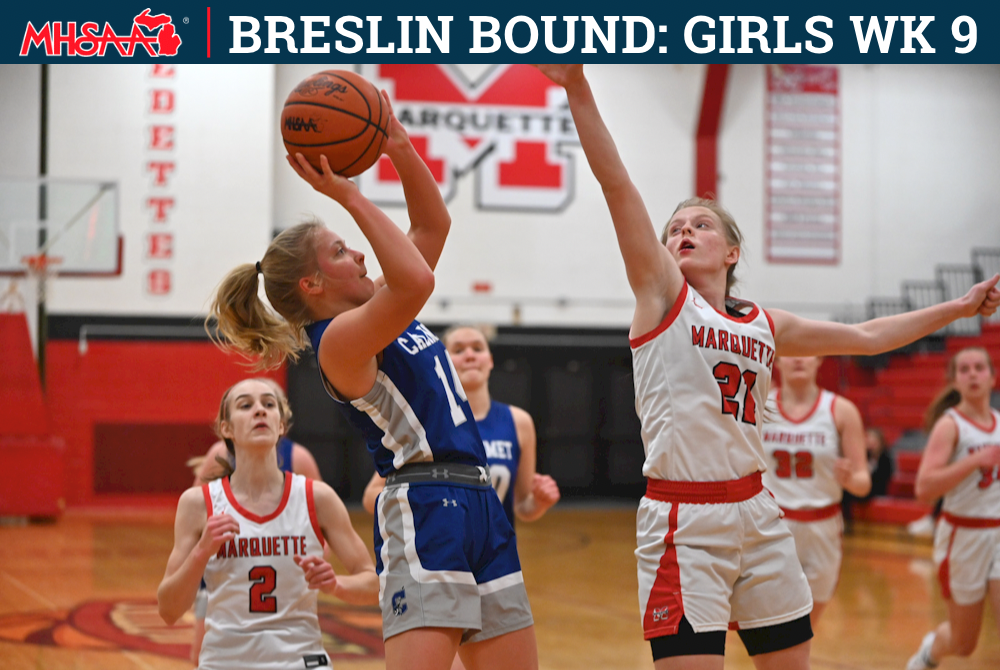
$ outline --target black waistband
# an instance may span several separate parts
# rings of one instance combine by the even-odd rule
[[[484,467],[457,463],[415,463],[405,465],[386,477],[386,487],[408,483],[414,483],[429,482],[443,484],[457,484],[487,487],[492,485],[488,470]]]

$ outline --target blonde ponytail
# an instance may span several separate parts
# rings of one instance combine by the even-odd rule
[[[226,351],[234,351],[255,362],[252,367],[259,370],[278,367],[287,358],[297,360],[299,350],[309,347],[303,328],[313,320],[298,288],[299,280],[316,272],[315,233],[324,226],[319,221],[310,221],[285,230],[272,241],[259,264],[244,264],[231,271],[219,286],[206,323],[206,328],[215,343]],[[264,280],[265,292],[274,311],[270,310],[258,296],[258,265]]]

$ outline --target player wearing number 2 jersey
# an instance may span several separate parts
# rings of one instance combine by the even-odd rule
[[[817,374],[823,359],[816,357],[780,357],[776,362],[781,378],[780,388],[770,394],[764,417],[763,442],[768,461],[762,482],[774,496],[795,539],[796,552],[809,583],[814,603],[810,621],[814,627],[834,592],[839,576],[842,554],[843,522],[840,503],[845,489],[859,497],[867,495],[871,487],[871,478],[867,466],[864,431],[860,413],[850,401],[817,386]]]
[[[932,427],[917,476],[916,491],[919,500],[930,502],[943,495],[942,513],[935,533],[933,554],[943,595],[947,602],[949,618],[925,636],[919,649],[907,664],[907,670],[925,670],[935,667],[947,655],[970,656],[975,649],[980,635],[984,599],[989,596],[995,617],[1000,623],[1000,413],[990,407],[990,395],[997,382],[995,368],[987,350],[978,347],[963,349],[954,355],[948,365],[948,386],[934,401],[928,411],[928,422]]]
[[[288,669],[329,665],[316,616],[316,590],[320,590],[352,603],[371,604],[377,600],[378,580],[366,547],[354,531],[343,503],[329,486],[278,469],[275,447],[285,428],[285,419],[275,390],[266,380],[250,379],[236,384],[223,395],[216,427],[231,448],[237,464],[232,475],[186,491],[179,501],[175,525],[175,543],[158,593],[159,613],[169,625],[176,621],[193,603],[203,574],[208,590],[206,629],[198,666],[205,670],[247,668]],[[338,576],[323,558],[324,541],[351,574]]]
[[[722,669],[726,629],[735,626],[758,668],[804,669],[809,667],[811,596],[788,529],[773,498],[761,486],[761,472],[766,468],[760,430],[774,355],[870,354],[895,348],[932,332],[958,317],[993,313],[1000,302],[999,275],[974,287],[964,298],[930,308],[854,325],[810,321],[776,309],[766,312],[754,303],[729,300],[742,237],[732,217],[714,201],[694,199],[680,203],[658,239],[652,221],[605,125],[581,65],[541,65],[542,71],[565,89],[582,148],[606,199],[636,305],[630,332],[635,374],[636,406],[642,425],[648,487],[637,514],[637,548],[640,614],[657,669]]]

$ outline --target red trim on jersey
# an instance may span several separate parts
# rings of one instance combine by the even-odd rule
[[[814,509],[805,509],[797,510],[781,508],[785,518],[790,520],[802,522],[811,522],[823,520],[836,516],[841,513],[841,507],[840,503],[834,503],[825,507]]]
[[[677,634],[684,611],[680,580],[680,569],[677,557],[677,550],[673,540],[678,524],[677,520],[679,505],[673,504],[668,514],[668,532],[664,537],[665,551],[661,557],[655,580],[650,592],[643,620],[644,639],[648,640],[658,637]]]
[[[201,486],[206,506],[207,516],[212,517],[214,513],[208,483]]]
[[[737,480],[704,482],[694,481],[671,481],[648,478],[646,497],[663,502],[695,504],[712,504],[741,502],[752,498],[763,490],[761,472],[757,472]]]
[[[719,315],[731,321],[741,323],[748,323],[757,317],[760,311],[759,306],[749,301],[739,301],[744,304],[749,304],[752,308],[750,312],[745,315],[738,317],[732,316],[724,311],[720,311],[714,308]],[[773,334],[773,327],[772,329],[772,336]]]
[[[793,424],[800,424],[811,418],[818,408],[823,395],[823,389],[820,389],[815,402],[808,412],[801,418],[797,420],[790,417],[786,414],[782,406],[781,399],[781,388],[779,387],[776,392],[776,403],[780,414],[785,420]]]
[[[765,316],[769,325],[773,338],[775,335],[775,328],[773,320],[771,316],[767,311],[768,310],[763,310]]]
[[[306,498],[309,517],[314,532],[322,547],[325,543],[325,539],[318,521],[318,517],[316,512],[314,500],[313,483],[312,479],[306,478],[305,487],[306,485]]]
[[[938,577],[942,592],[942,597],[946,600],[951,600],[950,581],[950,558],[957,529],[955,526],[952,530],[949,540],[946,555],[939,567],[938,573]]]
[[[284,473],[284,489],[282,498],[277,507],[272,513],[262,516],[253,513],[245,509],[236,499],[231,490],[229,477],[222,478],[222,485],[227,498],[236,511],[245,518],[256,523],[264,523],[277,517],[284,509],[289,499],[292,481],[292,475],[289,473]]]
[[[966,517],[954,515],[948,512],[942,512],[941,516],[951,524],[956,527],[977,529],[994,528],[1000,527],[1000,519],[993,518]]]
[[[636,338],[630,338],[630,345],[633,350],[648,342],[666,330],[676,319],[686,300],[688,289],[688,283],[685,281],[673,305],[659,325],[651,331]]]
[[[835,393],[831,393],[832,397],[831,401],[830,406],[831,417],[833,418],[835,425],[836,429],[836,414],[835,410],[836,406],[836,402],[838,397]],[[839,429],[837,429],[838,433],[839,435]]]
[[[996,412],[991,410],[992,427],[987,427],[970,418],[953,406],[953,410],[966,421],[978,429],[987,433],[991,433],[997,428],[997,419]]]

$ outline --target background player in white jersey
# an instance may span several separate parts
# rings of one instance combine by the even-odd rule
[[[763,445],[768,458],[768,468],[763,477],[764,486],[773,494],[795,539],[796,552],[808,580],[813,600],[811,623],[814,628],[831,597],[838,581],[842,556],[843,521],[841,511],[841,499],[845,490],[859,497],[866,496],[871,487],[865,444],[865,435],[860,412],[850,401],[818,386],[817,375],[823,359],[819,357],[778,357],[775,363],[780,373],[780,386],[769,395],[768,410],[764,412]]]
[[[541,518],[560,498],[559,486],[551,476],[536,472],[536,430],[530,414],[521,408],[493,401],[489,391],[489,379],[494,363],[486,335],[480,328],[472,326],[455,326],[445,332],[442,340],[452,359],[485,442],[501,442],[494,450],[487,448],[487,459],[490,465],[491,479],[511,524],[517,519],[530,522]],[[370,513],[374,511],[377,497],[384,488],[385,479],[376,472],[366,488],[363,497],[363,506]],[[492,431],[484,427],[487,423],[499,425]]]
[[[257,359],[263,367],[278,365],[308,342],[313,347],[324,389],[364,436],[378,472],[387,477],[386,492],[380,496],[375,518],[375,549],[387,668],[448,669],[459,647],[467,668],[538,668],[535,635],[513,531],[490,484],[484,447],[460,382],[440,339],[415,319],[434,289],[434,273],[452,223],[439,188],[399,121],[391,115],[385,152],[402,182],[411,227],[406,234],[348,180],[332,172],[325,157],[318,172],[299,154],[287,159],[299,177],[347,209],[371,245],[384,274],[374,281],[368,277],[363,255],[319,222],[301,224],[279,233],[258,263],[238,266],[221,282],[212,310],[225,346]],[[258,297],[259,275],[274,313]]]
[[[190,459],[187,464],[195,470],[194,486],[199,486],[212,480],[231,475],[235,466],[235,455],[226,441],[220,439],[211,446],[207,453],[203,456]],[[307,448],[293,441],[283,434],[276,446],[276,460],[280,470],[302,475],[316,481],[323,481],[314,458]],[[203,581],[196,598],[191,653],[191,661],[197,665],[204,633],[208,594]],[[285,424],[285,433],[291,428],[292,412],[285,392],[277,382],[268,378],[260,378],[270,384],[277,398]]]
[[[906,670],[924,670],[935,667],[947,655],[969,656],[975,651],[981,629],[984,599],[989,596],[995,617],[1000,624],[1000,413],[990,407],[991,392],[996,382],[996,371],[987,351],[980,348],[966,348],[956,353],[949,362],[947,374],[949,385],[932,403],[929,418],[934,421],[917,475],[916,492],[918,499],[930,503],[943,495],[943,505],[934,540],[934,556],[943,595],[948,605],[948,620],[926,635],[917,653],[910,659]]]
[[[743,238],[730,215],[714,202],[697,199],[682,202],[671,216],[660,237],[604,123],[581,65],[539,65],[554,82],[564,86],[583,150],[606,198],[636,305],[631,330],[637,406],[646,454],[647,495],[641,500],[637,521],[640,612],[657,668],[722,668],[726,631],[732,621],[758,668],[798,670],[809,666],[811,596],[787,527],[780,519],[780,509],[759,481],[766,464],[760,437],[761,412],[767,395],[773,355],[872,354],[893,349],[928,334],[959,317],[993,313],[1000,302],[999,275],[974,287],[964,298],[925,309],[854,325],[810,321],[779,310],[765,312],[753,303],[728,301]]]
[[[179,500],[175,524],[175,541],[158,594],[160,616],[171,625],[191,607],[203,575],[209,590],[205,635],[199,660],[199,668],[297,668],[329,665],[316,614],[317,589],[357,605],[377,602],[378,580],[367,548],[355,532],[343,503],[331,487],[298,475],[283,473],[278,467],[274,448],[285,429],[281,406],[271,385],[260,379],[248,379],[233,386],[223,395],[216,427],[222,438],[233,443],[237,467],[232,475],[186,491]],[[338,576],[323,557],[325,541],[351,574]]]

